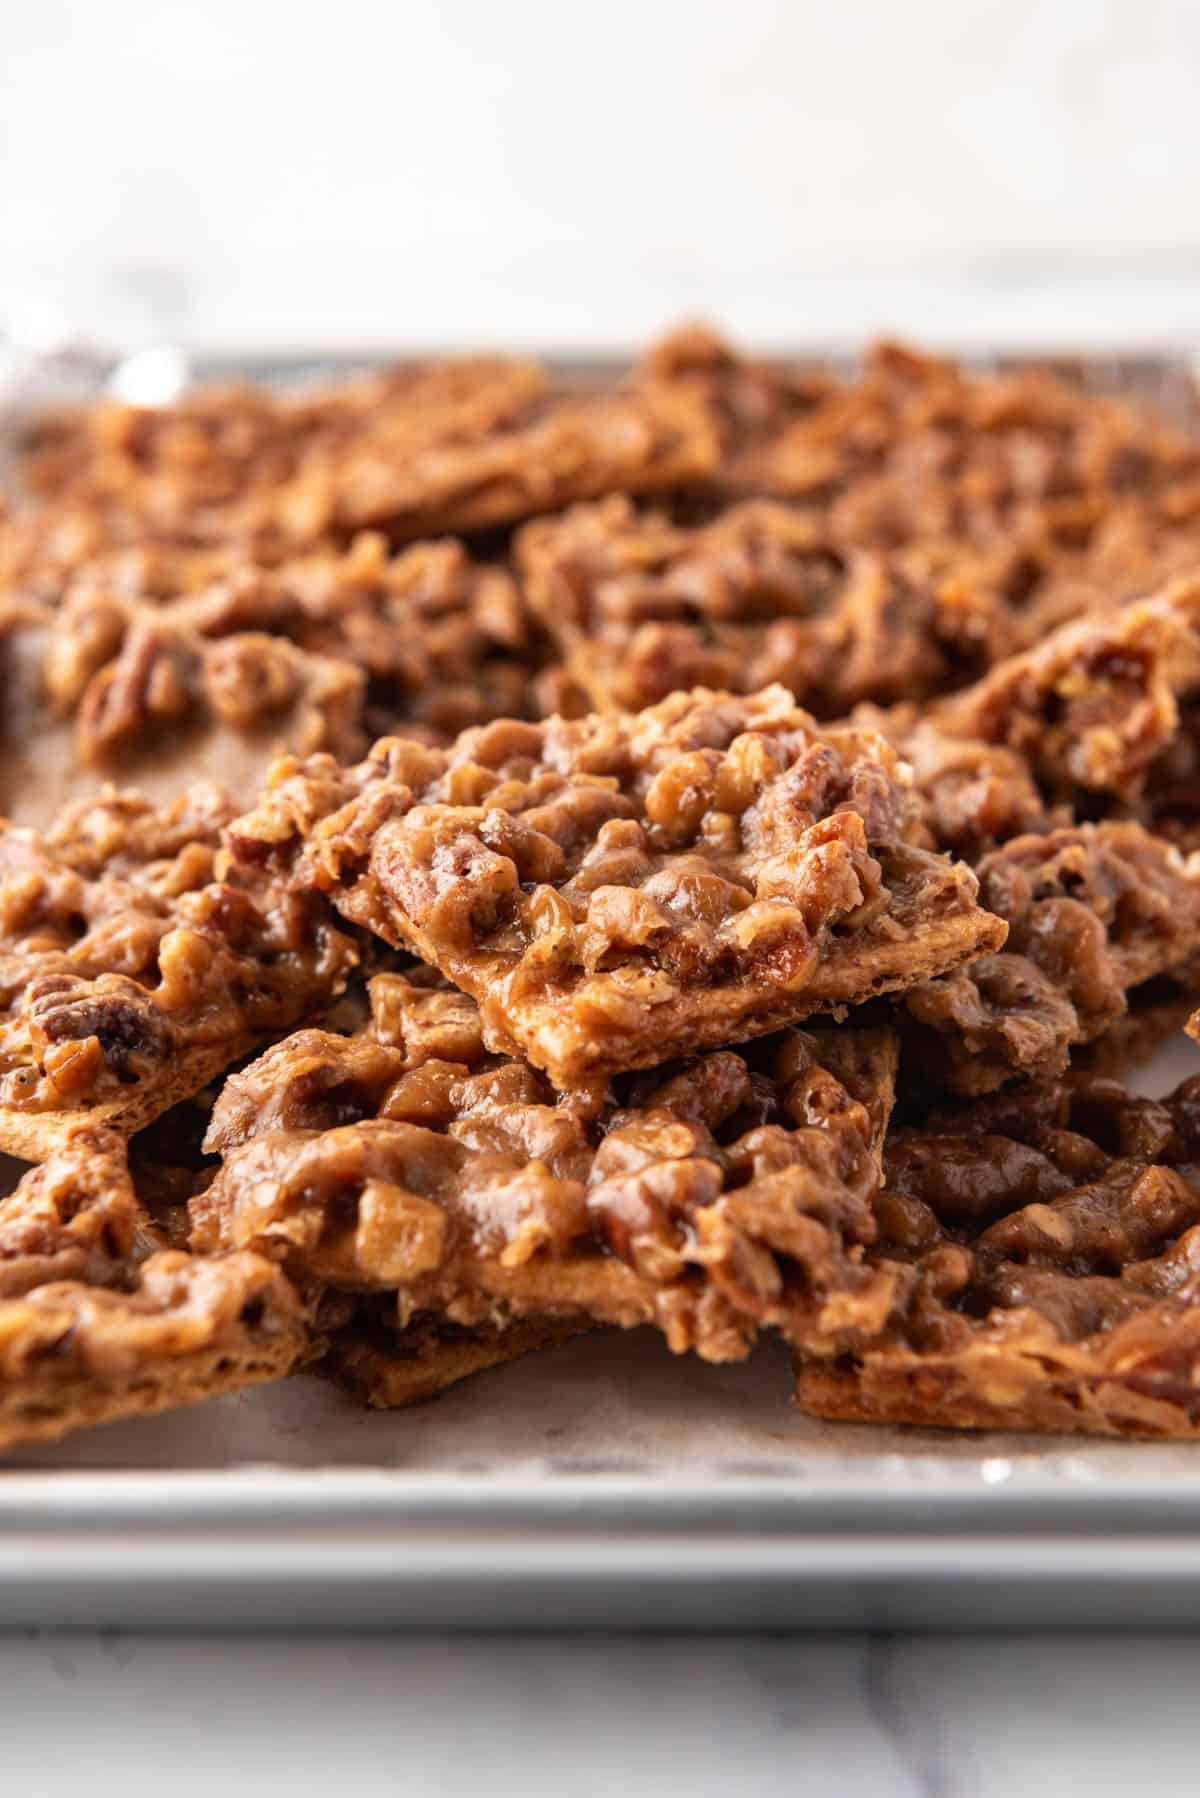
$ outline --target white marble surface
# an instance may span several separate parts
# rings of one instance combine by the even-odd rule
[[[123,1798],[210,1798],[216,1792],[395,1794],[521,1794],[521,1798],[598,1798],[741,1793],[819,1798],[1052,1798],[1081,1789],[1091,1798],[1181,1798],[1197,1790],[1194,1718],[1200,1643],[1171,1639],[755,1638],[377,1638],[152,1640],[112,1637],[0,1637],[0,1718],[5,1792],[37,1791],[40,1798],[119,1791]]]

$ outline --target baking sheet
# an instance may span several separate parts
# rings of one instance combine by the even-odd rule
[[[0,1455],[0,1622],[2,1626],[305,1627],[1127,1627],[1200,1626],[1200,1447],[933,1433],[817,1423],[791,1409],[788,1356],[768,1342],[744,1365],[718,1368],[670,1355],[654,1332],[591,1336],[473,1379],[427,1406],[389,1415],[367,1412],[311,1376],[167,1416],[111,1425],[51,1447]],[[1189,386],[1178,362],[1089,366],[1091,383],[1152,391],[1181,411]],[[1182,1037],[1131,1082],[1158,1094],[1200,1067],[1200,1053]]]
[[[620,1627],[1194,1627],[1200,1623],[1200,1448],[1003,1435],[961,1436],[812,1422],[790,1408],[788,1356],[769,1342],[746,1364],[719,1368],[671,1355],[652,1331],[581,1338],[465,1383],[429,1405],[398,1413],[370,1413],[310,1376],[165,1417],[112,1425],[56,1446],[9,1454],[0,1476],[0,1603],[11,1626],[579,1628]],[[1135,1084],[1158,1093],[1200,1067],[1200,1054],[1184,1038],[1159,1055]]]

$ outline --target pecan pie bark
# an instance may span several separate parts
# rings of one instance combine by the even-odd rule
[[[71,700],[127,637],[138,612],[135,600],[152,601],[159,628],[211,639],[271,636],[321,659],[354,666],[366,679],[369,716],[383,727],[405,720],[446,736],[498,715],[519,715],[531,705],[531,670],[537,662],[521,593],[511,574],[499,565],[477,561],[453,538],[414,545],[393,555],[380,533],[362,532],[347,547],[318,549],[274,564],[236,551],[208,558],[207,578],[173,597],[150,592],[131,594],[112,585],[105,564],[87,567],[70,581],[50,625],[46,662],[50,678]]]
[[[1013,599],[1005,588],[1003,571],[948,545],[888,552],[839,549],[817,520],[800,510],[764,501],[736,505],[700,527],[679,527],[664,513],[639,513],[624,495],[525,526],[517,541],[516,560],[529,600],[596,709],[639,710],[676,690],[699,685],[749,692],[778,680],[820,717],[839,717],[860,701],[910,699],[962,685],[1018,646]]]
[[[344,916],[396,946],[406,945],[476,999],[493,1046],[523,1053],[561,1086],[756,1034],[926,979],[1000,946],[1006,927],[979,907],[970,871],[909,841],[921,825],[906,771],[882,738],[850,729],[821,731],[782,688],[743,698],[697,690],[640,714],[528,725],[505,720],[465,735],[445,753],[396,739],[382,741],[360,767],[343,771],[324,758],[278,764],[260,808],[230,828],[231,852],[245,867],[281,867],[295,885],[326,890]]]
[[[249,1254],[199,1260],[181,1251],[164,1250],[144,1262],[130,1291],[94,1288],[73,1280],[43,1285],[17,1298],[0,1301],[0,1448],[58,1438],[80,1427],[181,1407],[286,1376],[309,1350],[305,1311],[285,1277],[267,1259]]]
[[[1005,746],[950,735],[914,706],[902,705],[883,710],[870,706],[858,707],[850,721],[861,728],[877,730],[888,738],[912,772],[913,784],[920,798],[927,845],[976,865],[983,855],[1019,835],[1048,832],[1073,821],[1068,806],[1047,804],[1024,758]]]
[[[17,504],[7,515],[0,513],[0,591],[17,600],[52,606],[59,603],[72,580],[84,570],[103,574],[111,589],[133,595],[154,593],[162,597],[176,596],[192,587],[194,569],[202,583],[212,563],[213,547],[151,536],[134,516],[116,517],[111,506],[96,499],[57,498]],[[215,566],[220,567],[222,552],[217,552]]]
[[[881,1141],[891,1106],[896,1049],[889,1029],[792,1031],[661,1070],[559,1094],[529,1065],[487,1053],[476,1008],[454,990],[421,991],[397,975],[372,981],[373,1024],[355,1039],[303,1030],[228,1081],[214,1112],[206,1147],[223,1152],[222,1169],[192,1204],[194,1246],[204,1251],[250,1248],[276,1257],[301,1287],[394,1297],[394,1328],[458,1326],[486,1333],[523,1319],[659,1326],[676,1352],[692,1348],[711,1360],[740,1358],[760,1327],[777,1327],[797,1341],[852,1324],[875,1328],[890,1302],[890,1283],[861,1276],[861,1243],[870,1238]]]
[[[112,1132],[82,1124],[66,1135],[48,1162],[29,1171],[0,1202],[0,1447],[63,1434],[83,1424],[192,1402],[284,1375],[295,1366],[314,1367],[377,1408],[416,1402],[478,1372],[576,1334],[588,1326],[564,1320],[521,1319],[506,1330],[469,1330],[432,1317],[399,1331],[368,1315],[369,1301],[303,1304],[276,1265],[244,1252],[198,1262],[176,1252],[188,1247],[187,1202],[206,1180],[198,1145],[205,1123],[199,1107],[180,1107],[130,1144]],[[46,1351],[54,1317],[70,1317],[82,1335],[62,1372]]]
[[[37,553],[36,510],[26,506],[6,521],[0,516],[0,588],[18,601],[52,611],[89,596],[97,600],[111,598],[166,604],[197,595],[245,565],[268,566],[243,546],[228,543],[202,547],[171,541],[140,540],[125,547],[107,547],[99,527],[64,546],[59,553]],[[63,535],[70,511],[54,507]],[[24,525],[28,541],[20,543],[15,532]]]
[[[20,470],[25,488],[82,536],[91,522],[91,547],[194,548],[237,542],[263,552],[318,533],[324,516],[308,520],[295,502],[305,471],[313,461],[325,467],[374,443],[404,454],[441,443],[474,442],[495,432],[546,395],[548,378],[535,364],[498,357],[482,357],[392,367],[371,375],[292,393],[249,384],[201,387],[167,407],[150,409],[109,401],[41,417],[27,434]]]
[[[584,393],[549,390],[489,433],[412,442],[403,424],[394,438],[372,431],[355,447],[311,460],[286,501],[292,510],[334,532],[378,525],[397,543],[450,531],[468,532],[508,525],[576,501],[615,492],[656,493],[702,478],[716,465],[717,441],[707,406],[669,384],[645,380],[617,389]]]
[[[906,996],[906,1015],[921,1022],[908,1035],[907,1071],[922,1085],[940,1084],[963,1093],[987,1092],[1016,1076],[1050,1077],[1064,1070],[1073,1047],[1103,1039],[1124,1015],[1127,992],[1166,974],[1186,989],[1194,980],[1200,862],[1175,850],[1155,819],[1153,833],[1129,821],[1069,827],[1069,807],[1047,804],[1022,757],[1005,745],[955,737],[912,706],[884,712],[862,707],[855,721],[883,729],[911,767],[923,803],[930,844],[963,856],[981,877],[981,901],[1010,925],[1005,948],[939,980],[921,984]],[[1169,1030],[1174,995],[1164,999],[1160,1014],[1163,1032]],[[1114,1066],[1130,1065],[1124,1048],[1113,1044]],[[1166,792],[1151,767],[1146,793]],[[1171,834],[1188,848],[1187,830]]]
[[[890,343],[870,351],[859,374],[840,383],[780,427],[772,420],[730,458],[728,481],[734,492],[770,493],[822,508],[842,542],[889,544],[940,537],[987,546],[1020,543],[1040,561],[1087,546],[1115,514],[1135,504],[1165,529],[1194,523],[1200,503],[1200,435],[1175,424],[1156,409],[1092,391],[1034,368],[991,376]]]
[[[142,791],[106,787],[97,794],[63,805],[40,838],[54,860],[93,880],[106,875],[129,879],[165,899],[208,881],[214,874],[223,831],[238,813],[228,790],[214,782],[197,782],[163,806],[156,806]]]
[[[1158,977],[1130,994],[1128,1011],[1094,1040],[1071,1052],[1071,1067],[1123,1080],[1132,1072],[1146,1065],[1189,1024],[1189,1015],[1195,1009],[1195,994],[1200,988],[1200,965],[1193,963],[1178,971],[1177,977]]]
[[[328,1351],[316,1369],[373,1409],[394,1409],[426,1401],[463,1380],[525,1356],[541,1352],[588,1330],[589,1326],[569,1319],[511,1318],[500,1328],[454,1326],[443,1318],[429,1316],[412,1321],[404,1328],[379,1318],[351,1322],[331,1335]]]
[[[262,880],[215,878],[216,850],[197,838],[173,850],[174,832],[203,814],[203,800],[172,809],[159,831],[132,803],[114,797],[65,819],[53,852],[29,831],[5,824],[0,835],[0,1149],[39,1161],[81,1120],[130,1134],[200,1088],[265,1035],[299,1022],[341,990],[357,958],[349,939],[332,925],[323,899]],[[95,872],[99,843],[116,848],[112,871]]]
[[[310,652],[353,664],[367,677],[370,718],[383,730],[414,721],[445,738],[497,716],[525,716],[532,702],[530,670],[535,661],[529,623],[520,589],[506,568],[474,560],[462,544],[452,539],[415,544],[393,556],[382,534],[364,532],[344,551],[313,552],[272,567],[245,562],[169,610],[207,638],[252,631],[285,637]]]
[[[1036,647],[1001,664],[970,689],[941,703],[934,717],[943,733],[1003,745],[1025,757],[1041,786],[1051,796],[1070,800],[1081,793],[1134,804],[1153,797],[1151,777],[1162,769],[1183,728],[1181,706],[1200,695],[1200,578],[1175,581],[1156,597],[1060,628]]]
[[[0,1448],[59,1437],[78,1427],[191,1403],[283,1375],[315,1348],[308,1335],[308,1309],[276,1265],[258,1254],[236,1253],[202,1261],[164,1245],[166,1238],[134,1186],[123,1140],[105,1130],[82,1125],[66,1135],[49,1162],[30,1171],[0,1204]]]
[[[110,1130],[79,1124],[63,1137],[45,1163],[26,1171],[0,1201],[0,1301],[11,1299],[41,1286],[73,1280],[90,1287],[119,1285],[156,1249],[166,1246],[135,1190],[124,1141]]]
[[[77,754],[90,768],[139,770],[173,739],[182,743],[189,775],[243,782],[274,754],[286,749],[308,754],[323,749],[337,757],[351,758],[363,741],[364,680],[360,670],[346,662],[311,654],[279,638],[261,633],[239,633],[214,642],[193,643],[156,618],[136,620],[117,658],[94,677],[79,696],[76,729]],[[52,698],[69,702],[67,693],[51,685]],[[240,759],[235,776],[230,770],[235,755]]]
[[[1081,1075],[930,1119],[924,1130],[896,1130],[887,1142],[884,1189],[877,1202],[881,1239],[867,1251],[867,1261],[895,1275],[896,1306],[885,1331],[826,1361],[806,1360],[798,1367],[798,1400],[805,1411],[830,1418],[974,1429],[1008,1429],[1170,1437],[1200,1435],[1200,1080],[1190,1079],[1163,1103],[1133,1098],[1113,1081]]]
[[[981,901],[1009,924],[1006,949],[907,992],[906,1011],[921,1026],[912,1043],[921,1078],[966,1093],[985,1093],[1018,1075],[1050,1076],[1066,1069],[1071,1046],[1096,1040],[1126,1012],[1129,991],[1192,960],[1200,948],[1200,856],[1185,860],[1178,850],[1132,822],[1109,822],[1017,837],[978,863]]]
[[[1148,592],[1165,580],[1195,568],[1200,501],[1200,435],[1194,402],[1167,410],[1088,390],[1079,382],[1034,369],[988,375],[890,343],[872,349],[860,369],[842,379],[749,359],[709,333],[696,328],[675,334],[646,359],[654,373],[705,395],[719,425],[722,453],[717,471],[695,493],[701,517],[727,501],[767,495],[804,509],[830,543],[862,553],[917,545],[983,554],[1016,604],[1017,645],[1029,645],[1066,618]]]
[[[645,376],[692,393],[703,402],[716,425],[720,450],[720,462],[701,485],[713,500],[769,489],[768,467],[771,447],[784,437],[790,425],[811,418],[818,408],[833,402],[841,389],[827,372],[747,356],[705,324],[696,321],[675,329],[650,348],[639,367]]]
[[[576,391],[559,387],[536,365],[485,358],[393,370],[312,395],[276,396],[248,389],[203,392],[155,412],[108,404],[42,425],[25,458],[25,479],[36,494],[101,518],[97,534],[107,547],[153,539],[199,545],[237,542],[269,555],[379,525],[396,541],[505,525],[560,505],[614,491],[655,492],[704,476],[717,462],[717,439],[709,408],[699,396],[648,376],[608,390]]]
[[[365,749],[366,679],[360,667],[306,650],[280,637],[246,631],[209,641],[168,612],[111,596],[92,596],[58,615],[24,616],[0,635],[0,659],[12,683],[13,701],[0,724],[0,807],[18,822],[43,825],[67,799],[97,792],[107,780],[133,783],[163,801],[174,797],[184,783],[220,779],[237,792],[258,786],[275,752],[328,752],[350,760]]]
[[[1146,820],[1156,832],[1179,844],[1185,850],[1200,850],[1200,697],[1193,697],[1182,705],[1178,729],[1163,753],[1151,766],[1146,780],[1142,808]]]

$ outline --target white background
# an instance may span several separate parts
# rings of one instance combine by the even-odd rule
[[[704,310],[761,339],[847,339],[886,325],[945,339],[1148,340],[1196,335],[1200,326],[1200,5],[1180,0],[606,0],[586,6],[563,0],[160,0],[0,0],[0,308],[54,300],[116,332],[137,330],[147,308],[170,330],[207,344],[395,344],[502,339],[567,345],[626,341],[686,311]]]

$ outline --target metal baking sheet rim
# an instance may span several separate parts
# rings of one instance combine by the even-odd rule
[[[224,1475],[45,1479],[17,1474],[7,1485],[0,1520],[0,1620],[5,1628],[436,1629],[937,1629],[1194,1627],[1200,1616],[1200,1535],[1190,1522],[1196,1504],[1173,1486],[1134,1483],[1092,1508],[1034,1478],[1010,1508],[993,1492],[967,1497],[940,1488],[884,1502],[818,1482],[798,1496],[764,1502],[758,1481],[726,1482],[710,1490],[608,1479],[560,1482],[554,1493],[521,1483],[405,1481],[363,1470],[334,1476],[249,1471]]]
[[[347,1465],[329,1468],[239,1465],[213,1470],[72,1468],[52,1449],[50,1467],[0,1466],[0,1628],[857,1628],[1197,1627],[1200,1623],[1200,1448],[1081,1445],[996,1436],[950,1447],[887,1433],[888,1452],[864,1453],[861,1431],[854,1451],[715,1461],[672,1476],[644,1457],[580,1472],[543,1466],[502,1473],[494,1461],[458,1471]],[[1180,356],[1087,362],[1097,385],[1146,389],[1196,373]],[[244,359],[237,372],[284,376],[338,368],[341,357]],[[1147,1070],[1146,1090],[1166,1086],[1157,1067]]]
[[[295,1525],[271,1498],[255,1523],[219,1522],[130,1530],[107,1502],[86,1526],[38,1528],[0,1537],[0,1585],[3,1628],[435,1629],[932,1628],[1194,1627],[1200,1612],[1200,1539],[1185,1528],[1140,1534],[1137,1513],[1078,1536],[1047,1528],[1002,1532],[823,1527],[787,1535],[706,1527],[677,1530],[592,1525],[546,1530],[529,1521],[509,1527],[480,1519],[471,1527],[393,1517],[373,1523],[337,1511],[318,1523]]]

